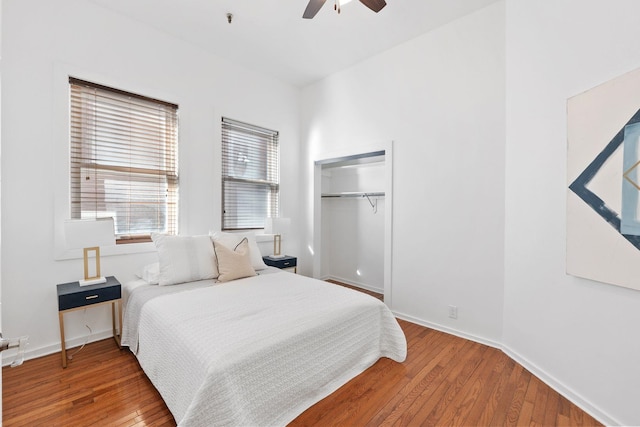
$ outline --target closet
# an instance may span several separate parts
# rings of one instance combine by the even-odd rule
[[[319,224],[320,252],[318,270],[314,276],[324,279],[332,279],[384,294],[386,301],[390,278],[390,218],[389,193],[391,187],[390,154],[385,150],[379,150],[315,162],[320,183],[315,187],[319,195],[319,209],[315,210],[320,217]]]

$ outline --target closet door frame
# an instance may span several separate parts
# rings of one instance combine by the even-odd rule
[[[385,199],[384,222],[384,303],[392,309],[392,273],[393,219],[392,215],[393,209],[393,141],[388,141],[362,146],[349,148],[344,150],[327,153],[318,156],[314,161],[313,247],[315,255],[313,259],[313,278],[320,278],[322,262],[322,202],[321,198],[322,188],[322,169],[323,165],[340,162],[350,158],[367,157],[384,151],[384,167],[385,171],[384,184]]]

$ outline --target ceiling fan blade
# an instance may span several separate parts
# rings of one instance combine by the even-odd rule
[[[360,2],[376,13],[378,12],[386,6],[386,1],[384,0],[360,0]]]
[[[317,13],[319,11],[326,1],[327,0],[310,0],[304,12],[303,17],[305,19],[312,19]]]

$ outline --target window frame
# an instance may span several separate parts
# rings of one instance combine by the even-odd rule
[[[259,230],[264,228],[264,219],[268,217],[277,217],[279,213],[280,194],[280,151],[279,132],[274,130],[225,117],[221,117],[221,150],[222,154],[221,191],[221,231],[238,231]],[[233,158],[237,155],[231,147],[232,144],[244,146],[248,151],[240,155],[248,165],[258,159],[265,164],[253,167],[249,173],[255,176],[243,176],[239,173],[234,173]],[[260,189],[264,190],[267,198],[264,203],[263,215],[251,215],[247,218],[245,209],[248,205],[245,201],[236,203],[231,210],[231,197],[235,194],[238,198],[243,195],[253,197],[250,201],[253,204],[260,202]],[[259,151],[264,151],[264,157],[258,155]]]
[[[147,199],[145,204],[127,197],[125,204],[127,212],[135,211],[135,205],[161,206],[166,227],[146,230],[140,233],[130,232],[136,228],[130,226],[136,222],[128,219],[124,221],[127,226],[128,233],[117,233],[116,243],[142,243],[151,242],[151,233],[158,232],[178,233],[179,191],[178,157],[179,141],[179,105],[69,76],[67,84],[68,102],[67,112],[69,123],[67,142],[69,146],[68,162],[69,170],[67,185],[69,190],[68,208],[70,218],[83,217],[81,208],[73,205],[82,202],[81,189],[81,183],[73,181],[79,179],[78,173],[84,165],[94,169],[94,173],[113,174],[112,182],[142,185],[142,189],[148,190],[154,187],[160,188],[165,185],[165,202],[158,204],[161,199],[160,192],[156,192],[156,198]],[[147,108],[151,106],[153,112],[161,117],[160,122],[142,126],[144,130],[155,129],[160,137],[155,134],[149,138],[141,138],[152,142],[140,142],[140,137],[118,137],[112,142],[101,145],[100,138],[94,135],[94,140],[88,144],[80,137],[74,136],[74,132],[86,132],[84,123],[73,125],[74,109],[78,104],[72,99],[73,85],[79,86],[76,90],[96,91],[111,98],[105,104],[95,103],[102,106],[107,105],[113,100],[124,105],[135,104],[135,112],[145,111],[144,114],[149,115]],[[95,159],[88,159],[84,151],[91,148],[93,144],[104,148],[105,157],[102,162],[95,162]],[[142,124],[145,116],[133,118],[125,113],[121,116],[126,124]],[[106,204],[108,199],[94,196],[96,206],[100,203]],[[123,151],[129,151],[129,161],[121,161]],[[134,155],[136,149],[144,148],[144,155]],[[111,133],[127,130],[125,124]],[[139,163],[150,161],[149,166],[140,167]],[[104,217],[96,207],[95,217]],[[122,143],[123,150],[113,148],[118,143]],[[108,124],[114,119],[110,116],[102,125]],[[74,154],[74,149],[82,151],[79,155]],[[95,117],[85,117],[80,114],[81,118],[95,119]],[[155,217],[163,217],[157,212]],[[128,173],[130,179],[124,179]]]

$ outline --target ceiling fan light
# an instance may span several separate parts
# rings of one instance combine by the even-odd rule
[[[309,0],[306,8],[303,14],[303,19],[312,19],[317,13],[327,0]],[[386,0],[360,0],[360,2],[373,11],[377,13],[386,6]],[[353,0],[334,0],[334,9],[340,14],[341,5],[346,4]]]

